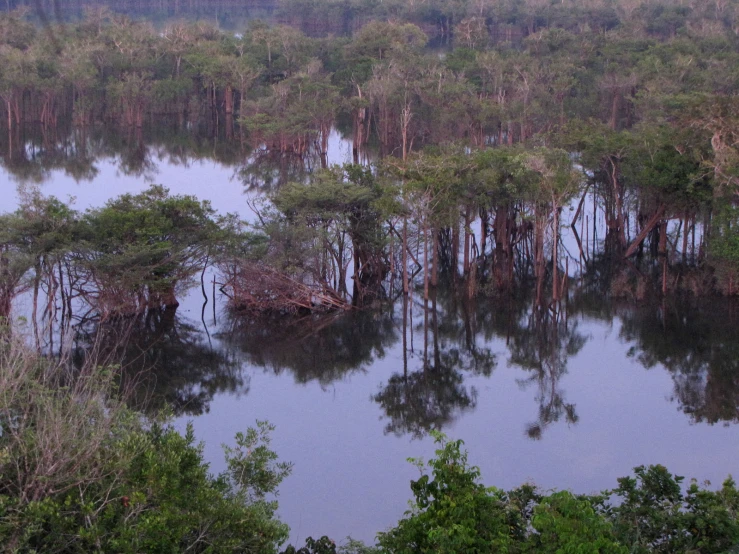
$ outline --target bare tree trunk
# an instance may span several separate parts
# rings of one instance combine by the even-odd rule
[[[233,100],[233,90],[230,85],[225,88],[225,110],[226,114],[233,114],[234,103]]]
[[[544,220],[537,207],[535,214],[534,245],[535,273],[537,280],[537,284],[536,301],[538,306],[542,306],[543,294],[543,287],[545,275],[544,252]]]
[[[610,123],[609,123],[612,130],[617,130],[618,120],[618,113],[620,96],[619,92],[614,90],[613,94]]]
[[[661,205],[649,221],[640,232],[626,251],[623,257],[627,258],[634,254],[639,246],[655,226],[660,223],[663,214],[665,210],[665,206]]]
[[[688,212],[686,210],[684,217],[683,231],[682,252],[682,259],[683,263],[686,263],[687,259],[688,240],[689,234],[690,217]]]
[[[666,256],[667,252],[667,220],[663,219],[660,223],[659,230],[659,247],[658,252],[660,256]]]
[[[458,274],[458,257],[460,245],[459,226],[459,222],[456,220],[452,228],[452,242],[451,263],[454,277]]]
[[[432,229],[432,260],[431,283],[432,287],[438,287],[438,255],[439,247],[438,232],[436,229]]]
[[[408,263],[407,256],[408,252],[407,231],[407,218],[404,217],[403,226],[402,254],[403,274],[403,291],[406,296],[409,292],[408,271]]]
[[[37,316],[38,304],[40,281],[40,277],[41,265],[38,261],[35,268],[32,315],[32,323],[37,350],[40,350],[40,341],[39,337]]]
[[[464,241],[463,264],[463,271],[466,276],[470,272],[470,255],[471,233],[471,208],[468,204],[466,208],[464,222]]]
[[[481,247],[480,252],[482,257],[484,258],[486,249],[487,241],[487,229],[488,225],[489,217],[487,210],[483,209],[480,211],[480,215],[481,243]]]
[[[553,235],[552,242],[553,240],[552,255],[552,274],[553,288],[552,293],[554,302],[559,301],[559,289],[558,266],[559,229],[560,215],[558,206],[554,202],[553,217]]]
[[[429,269],[428,264],[429,260],[428,255],[428,232],[426,218],[424,218],[423,229],[423,252],[424,274],[424,299],[427,303],[429,295]]]

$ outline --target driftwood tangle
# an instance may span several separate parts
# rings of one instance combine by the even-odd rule
[[[222,288],[230,297],[231,307],[237,310],[258,313],[296,313],[300,311],[325,312],[340,309],[347,309],[351,306],[333,291],[303,283],[270,267],[258,263],[248,262],[241,262],[232,266],[225,273],[225,282]]]

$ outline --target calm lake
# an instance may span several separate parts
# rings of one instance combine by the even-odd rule
[[[673,472],[717,485],[729,474],[739,474],[739,306],[726,300],[658,298],[637,301],[610,298],[608,285],[583,276],[572,289],[564,313],[557,320],[532,315],[533,301],[525,286],[513,298],[479,297],[472,303],[461,300],[447,284],[425,305],[421,294],[413,294],[405,311],[402,300],[379,311],[259,325],[227,315],[220,292],[213,299],[212,274],[205,274],[205,286],[193,286],[175,313],[132,336],[129,347],[143,354],[142,397],[148,395],[154,405],[169,404],[177,415],[176,426],[182,430],[191,421],[214,472],[223,469],[221,446],[259,419],[276,424],[272,445],[283,459],[294,462],[294,471],[280,489],[280,516],[290,525],[292,542],[325,534],[339,540],[348,535],[372,543],[376,532],[393,525],[408,507],[409,482],[419,474],[406,458],[433,456],[434,444],[426,432],[434,428],[465,441],[472,463],[480,466],[485,483],[509,489],[529,480],[545,489],[568,489],[585,494],[613,486],[636,465],[662,463]],[[79,136],[49,150],[28,145],[24,160],[0,159],[0,211],[16,209],[21,188],[32,186],[84,210],[127,192],[138,192],[157,182],[174,192],[209,200],[218,212],[236,212],[248,220],[254,217],[248,203],[295,174],[293,162],[271,159],[209,139],[190,143],[150,135],[114,144],[103,134],[90,134],[82,150]],[[332,135],[329,162],[351,161],[351,149],[337,132]],[[14,307],[18,316],[28,312],[28,299],[20,298]]]

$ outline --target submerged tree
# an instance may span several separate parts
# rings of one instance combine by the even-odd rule
[[[153,186],[146,191],[137,195],[126,194],[109,202],[105,207],[88,211],[82,219],[83,231],[82,240],[74,255],[75,262],[88,280],[95,284],[86,298],[101,313],[135,313],[150,307],[177,306],[176,290],[207,264],[209,249],[221,232],[209,203],[185,196],[170,196],[168,189],[160,186]]]

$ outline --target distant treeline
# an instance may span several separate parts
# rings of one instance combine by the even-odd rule
[[[555,2],[542,0],[243,0],[2,0],[0,8],[8,11],[23,7],[31,8],[43,19],[82,13],[85,9],[107,7],[114,11],[145,16],[153,13],[185,16],[201,14],[221,9],[232,10],[266,9],[275,13],[279,21],[293,24],[310,33],[347,33],[374,19],[388,19],[416,23],[431,35],[448,40],[464,27],[463,21],[476,17],[488,30],[495,41],[517,41],[544,28],[559,28],[572,31],[586,28],[602,31],[634,26],[639,27],[652,36],[669,37],[688,29],[711,28],[713,33],[718,28],[737,31],[737,4],[735,0],[686,1],[668,0],[564,0]]]
[[[275,0],[3,0],[0,8],[8,11],[26,7],[38,12],[42,12],[46,17],[54,17],[70,13],[78,13],[86,9],[93,8],[106,7],[119,12],[129,12],[134,11],[143,14],[156,11],[170,11],[177,13],[185,14],[189,11],[197,11],[205,9],[262,7],[276,5]]]

